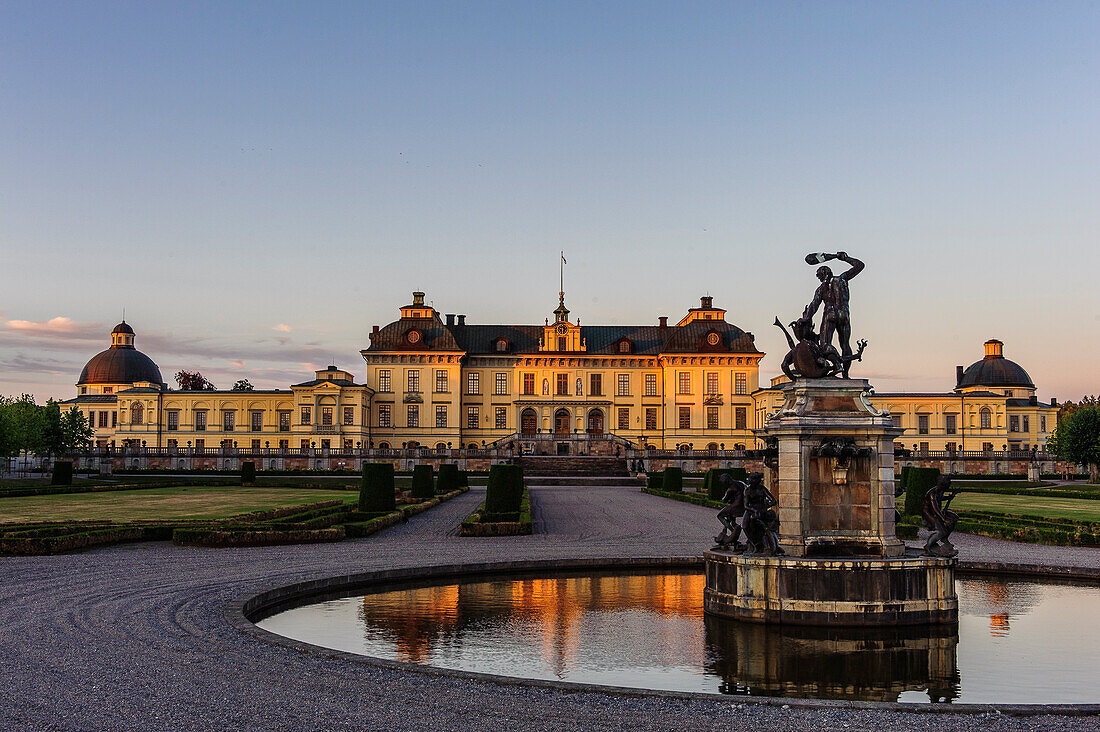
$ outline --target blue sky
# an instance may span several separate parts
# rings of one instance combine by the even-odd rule
[[[949,389],[955,366],[979,359],[984,339],[998,336],[1049,397],[1072,398],[1098,391],[1100,299],[1097,294],[1100,169],[1100,6],[1095,3],[90,3],[0,2],[0,259],[6,276],[0,300],[0,393],[70,396],[81,365],[103,346],[123,311],[163,373],[197,367],[222,387],[245,376],[258,386],[283,387],[332,360],[359,373],[370,327],[391,321],[414,289],[424,289],[439,311],[467,313],[470,322],[541,323],[556,304],[558,250],[567,251],[567,304],[583,323],[654,323],[660,314],[676,318],[708,292],[767,354],[761,374],[777,373],[784,344],[771,319],[796,317],[816,285],[804,253],[844,249],[869,264],[853,285],[854,335],[871,341],[857,372],[883,390]]]

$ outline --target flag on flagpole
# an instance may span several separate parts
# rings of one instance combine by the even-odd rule
[[[565,264],[568,262],[564,256],[564,253],[562,250],[561,255],[562,263]]]

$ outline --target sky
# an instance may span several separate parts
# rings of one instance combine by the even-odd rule
[[[370,327],[387,324],[419,289],[441,313],[466,313],[470,323],[542,323],[557,304],[559,251],[565,250],[567,305],[583,324],[655,324],[663,314],[675,321],[705,293],[766,352],[760,379],[778,373],[786,342],[771,322],[797,318],[817,283],[805,253],[845,251],[868,264],[852,285],[853,336],[870,342],[854,372],[882,391],[950,390],[957,365],[978,361],[993,336],[1031,374],[1042,398],[1074,399],[1100,391],[1100,282],[1100,3],[590,2],[60,3],[0,0],[0,393],[70,398],[82,364],[109,344],[109,331],[124,315],[168,382],[178,369],[199,370],[223,389],[246,377],[258,388],[286,388],[332,362],[361,376]]]

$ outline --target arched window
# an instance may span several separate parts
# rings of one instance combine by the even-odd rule
[[[987,407],[983,407],[980,411],[980,427],[984,429],[991,428],[991,423],[992,411]]]
[[[472,442],[468,444],[467,449],[470,450],[477,450],[479,447],[477,443]]]
[[[506,352],[509,345],[507,339],[501,338],[496,341],[496,352]]]
[[[709,451],[717,451],[719,448],[717,443],[712,442],[708,444],[706,449]]]
[[[384,450],[389,450],[390,446],[388,442],[380,442],[378,446],[379,449]]]
[[[677,450],[681,452],[687,452],[691,450],[691,445],[684,443],[677,446]]]
[[[630,353],[631,349],[631,345],[630,341],[623,339],[625,340],[620,341],[618,349],[619,353]]]
[[[447,448],[446,443],[441,442],[436,444],[435,449],[440,451],[448,449]]]
[[[143,424],[144,412],[144,406],[139,402],[134,402],[131,407],[131,424],[138,425]]]

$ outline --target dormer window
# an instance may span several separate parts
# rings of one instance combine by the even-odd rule
[[[624,339],[619,342],[618,347],[618,353],[630,353],[632,350],[632,345],[630,341],[626,339]]]
[[[503,338],[499,338],[495,343],[495,351],[501,353],[509,351],[509,342]]]

